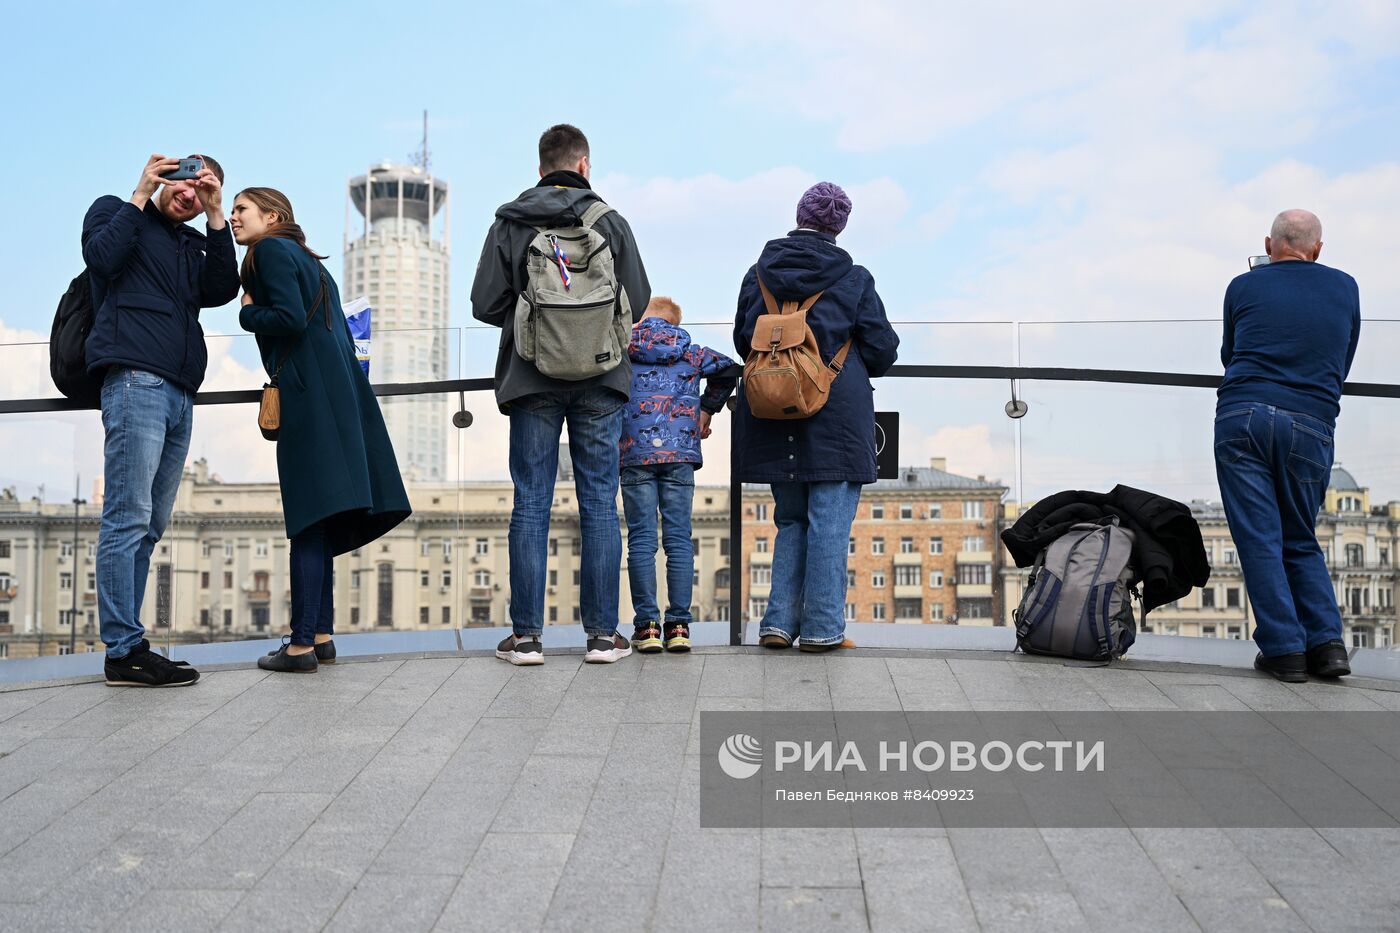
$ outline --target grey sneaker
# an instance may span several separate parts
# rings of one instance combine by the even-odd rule
[[[541,640],[538,636],[517,636],[512,634],[499,643],[496,652],[496,657],[518,666],[540,665],[544,663]]]
[[[627,639],[614,631],[613,635],[592,637],[588,638],[585,662],[590,663],[613,663],[631,654],[632,649]]]

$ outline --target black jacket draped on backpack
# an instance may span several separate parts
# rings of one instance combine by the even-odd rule
[[[1211,572],[1199,526],[1187,505],[1152,493],[1119,484],[1109,494],[1087,491],[1067,491],[1054,494],[1031,507],[1000,537],[1019,568],[1032,566],[1039,552],[1078,523],[1095,522],[1107,517],[1118,517],[1121,526],[1135,533],[1132,561],[1143,584],[1144,607],[1147,612],[1187,595],[1193,588],[1207,584]]]

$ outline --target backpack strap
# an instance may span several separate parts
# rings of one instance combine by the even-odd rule
[[[590,205],[580,217],[580,225],[586,228],[590,228],[602,217],[614,211],[614,208],[601,200],[597,200]]]
[[[805,312],[809,310],[824,293],[824,290],[816,293],[803,300],[800,304],[796,301],[783,301],[780,307],[778,302],[759,274],[755,273],[765,305],[769,314],[782,315]]]

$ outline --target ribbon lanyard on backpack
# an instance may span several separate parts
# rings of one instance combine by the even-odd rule
[[[566,290],[571,290],[571,278],[569,273],[567,256],[560,246],[556,235],[549,234],[548,239],[553,251],[562,282]]]

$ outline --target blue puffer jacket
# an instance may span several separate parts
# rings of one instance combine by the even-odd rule
[[[221,306],[237,297],[239,282],[234,245],[229,226],[201,233],[183,223],[171,223],[151,200],[143,210],[114,196],[104,196],[94,203],[83,220],[82,255],[91,273],[95,318],[86,346],[86,363],[90,373],[99,373],[114,365],[133,367],[159,375],[194,393],[205,377],[207,351],[199,317],[200,308]]]
[[[713,375],[735,365],[734,361],[719,352],[692,343],[689,332],[658,317],[646,317],[633,328],[629,351],[632,367],[631,394],[624,415],[621,449],[621,467],[669,463],[702,463],[698,419],[701,409],[712,414],[721,410],[737,381],[732,378],[717,378]],[[698,386],[702,377],[708,380],[703,397]]]
[[[748,356],[756,320],[765,310],[756,276],[758,272],[778,300],[801,300],[823,290],[823,295],[809,311],[807,321],[818,342],[823,360],[829,362],[848,338],[854,340],[843,371],[834,381],[826,404],[813,418],[797,420],[766,420],[754,418],[740,391],[734,438],[740,480],[759,483],[841,481],[868,484],[877,481],[872,378],[883,375],[897,359],[898,337],[890,324],[870,273],[858,264],[828,235],[801,229],[768,244],[741,284],[735,327],[735,346],[742,358]]]

